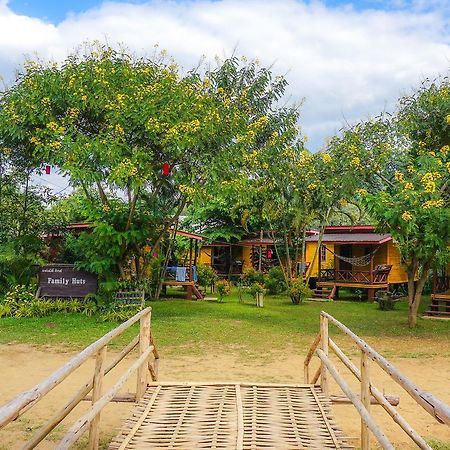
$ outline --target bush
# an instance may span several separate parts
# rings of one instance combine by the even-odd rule
[[[303,278],[297,278],[292,280],[290,284],[288,292],[292,302],[295,304],[298,304],[304,300],[308,298],[312,297],[312,292],[310,288],[305,284]]]
[[[218,279],[218,276],[214,269],[210,266],[205,264],[199,263],[198,263],[196,267],[197,269],[197,275],[198,283],[206,288],[208,286],[213,286]]]
[[[284,292],[287,288],[283,272],[280,267],[272,267],[268,272],[266,276],[264,276],[264,283],[267,290],[269,294],[274,295],[280,294]]]
[[[132,305],[126,305],[119,304],[105,312],[100,315],[100,319],[105,322],[123,322],[134,316],[136,314],[141,310],[139,306],[131,304]]]
[[[253,297],[255,297],[257,293],[265,294],[267,290],[266,289],[264,285],[265,284],[258,283],[254,283],[250,286],[249,291],[250,295]]]
[[[260,272],[256,271],[253,267],[248,267],[246,268],[245,268],[241,276],[242,284],[247,286],[251,286],[256,283],[263,284],[264,284],[264,275]]]
[[[224,280],[219,280],[216,284],[216,290],[219,296],[219,301],[222,302],[224,296],[230,295],[229,294],[231,290],[231,287],[228,281]]]

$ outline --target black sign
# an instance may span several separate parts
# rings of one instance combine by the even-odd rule
[[[83,297],[90,293],[95,293],[97,289],[97,276],[88,272],[75,270],[73,265],[69,264],[49,264],[40,268],[39,273],[39,281],[40,297]]]

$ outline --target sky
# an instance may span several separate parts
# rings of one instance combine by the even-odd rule
[[[213,61],[216,55],[223,58],[235,53],[257,59],[265,66],[270,66],[275,74],[285,75],[289,83],[285,100],[292,103],[302,102],[300,124],[302,133],[308,137],[307,147],[314,152],[323,147],[329,138],[347,124],[366,119],[383,111],[392,111],[399,96],[410,91],[424,79],[448,74],[450,66],[450,0],[340,0],[318,1],[294,0],[145,0],[123,1],[80,0],[74,1],[0,0],[0,73],[6,85],[10,85],[25,56],[61,60],[83,41],[96,39],[114,45],[121,42],[138,54],[151,55],[156,44],[171,55],[186,69],[197,65],[204,54],[206,61]]]

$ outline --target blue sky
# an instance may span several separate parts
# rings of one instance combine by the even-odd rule
[[[137,55],[153,55],[156,43],[176,60],[185,71],[196,66],[201,59],[214,64],[215,57],[224,58],[234,53],[258,60],[276,74],[285,74],[288,84],[286,98],[289,103],[301,104],[299,125],[302,133],[307,139],[307,146],[312,152],[324,148],[328,139],[346,125],[395,109],[398,98],[420,84],[423,79],[450,74],[450,0],[362,0],[350,2],[341,0],[314,1],[300,0],[144,0],[105,2],[97,0],[60,1],[18,0],[0,0],[0,79],[7,85],[14,82],[16,72],[26,58],[61,61],[84,42],[97,40],[113,46],[124,45]],[[55,189],[64,189],[66,181],[48,178]]]
[[[106,2],[99,0],[59,0],[9,0],[8,4],[11,9],[18,14],[39,18],[56,24],[62,21],[71,13],[79,13],[98,6]],[[408,0],[326,0],[321,2],[330,7],[341,7],[345,5],[351,5],[355,10],[360,11],[370,9],[391,11],[395,10],[400,11],[419,9],[423,11],[431,11],[437,8],[444,10],[449,14],[450,4],[450,0],[424,0],[420,1]],[[117,3],[142,4],[149,0],[113,0]],[[160,0],[160,3],[174,3],[175,0],[167,2]],[[180,4],[184,0],[177,0]],[[314,3],[309,0],[308,3]]]

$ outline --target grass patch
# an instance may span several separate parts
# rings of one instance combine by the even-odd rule
[[[190,354],[202,351],[205,347],[216,348],[229,346],[241,349],[243,354],[282,350],[288,345],[306,346],[319,331],[319,314],[321,310],[327,311],[363,338],[379,337],[390,338],[437,338],[450,344],[450,321],[419,320],[416,329],[409,329],[407,325],[407,302],[398,302],[394,311],[380,311],[376,305],[362,302],[340,301],[326,303],[308,302],[294,306],[287,296],[265,296],[264,308],[257,308],[248,296],[244,303],[239,303],[237,295],[233,293],[221,303],[210,301],[163,300],[148,302],[153,309],[152,325],[158,345],[168,351],[181,349]],[[99,321],[97,317],[87,317],[78,313],[65,314],[55,313],[43,318],[0,318],[0,343],[24,343],[32,345],[79,349],[91,343],[115,327],[115,323]],[[112,346],[121,346],[137,333],[137,324],[113,342]],[[414,348],[415,357],[423,357],[426,349]],[[330,335],[343,335],[334,326],[330,326]],[[422,306],[425,310],[428,297]]]

